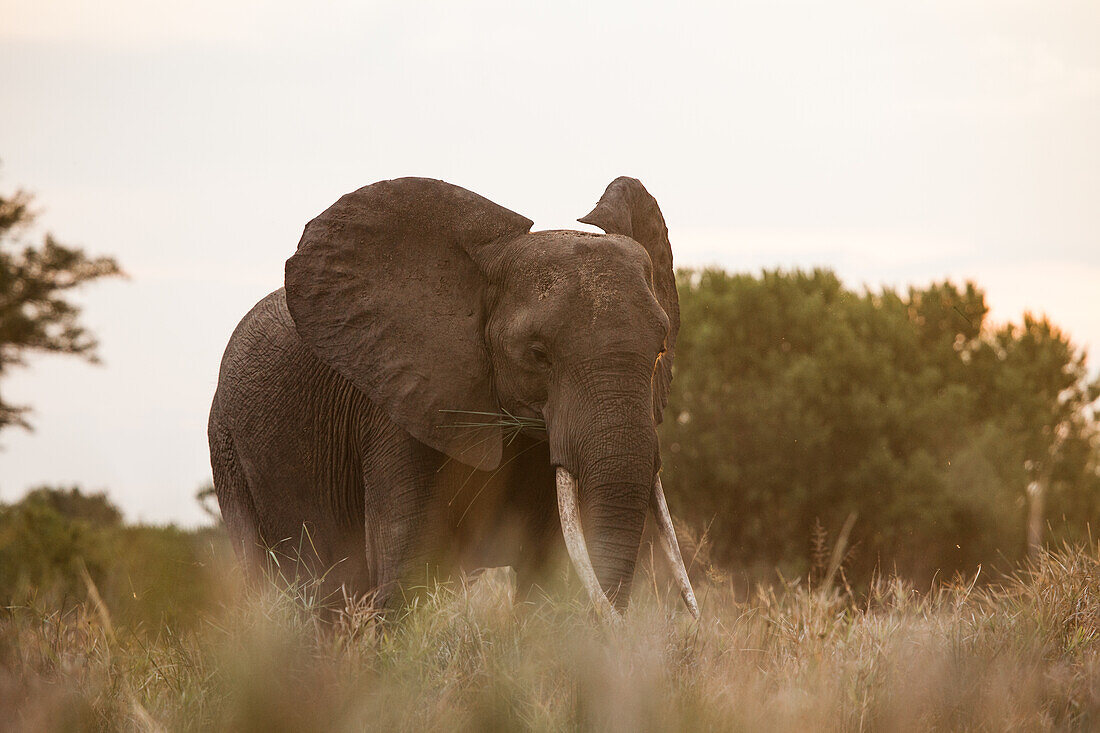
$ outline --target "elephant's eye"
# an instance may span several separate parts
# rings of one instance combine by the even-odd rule
[[[533,361],[543,367],[548,367],[550,364],[550,359],[549,354],[545,346],[540,343],[532,343],[529,347],[529,353]]]

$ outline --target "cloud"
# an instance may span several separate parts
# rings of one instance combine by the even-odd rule
[[[805,262],[839,259],[864,262],[871,267],[904,268],[942,260],[970,250],[972,242],[956,236],[875,228],[736,228],[732,229],[684,229],[675,231],[676,254],[681,262],[695,264],[716,264],[735,270],[744,259],[772,262],[796,261]]]
[[[1097,285],[1100,281],[1100,265],[1077,261],[1035,259],[1037,260],[986,264],[972,277],[986,289],[993,319],[1002,322],[1020,320],[1024,312],[1048,316],[1051,321],[1066,331],[1077,345],[1089,348],[1091,366],[1094,372],[1100,371],[1100,311],[1097,301]]]
[[[54,0],[47,2],[32,0],[0,0],[0,14],[5,18],[0,37],[26,41],[73,42],[125,47],[140,47],[184,41],[225,42],[239,42],[256,39],[255,26],[251,21],[263,5],[259,0],[247,0],[243,2],[222,2],[218,0],[161,0],[155,3],[144,0],[107,0],[95,3],[84,0]]]
[[[105,0],[98,2],[83,0],[0,0],[0,15],[5,21],[0,27],[0,38],[29,42],[81,45],[115,50],[134,51],[160,50],[167,46],[216,45],[247,51],[261,48],[301,49],[292,44],[306,43],[314,48],[355,40],[365,29],[382,27],[401,3],[357,2],[353,0],[330,0],[326,2],[296,3],[285,0]]]

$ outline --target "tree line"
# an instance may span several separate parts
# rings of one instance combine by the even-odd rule
[[[847,524],[843,552],[852,581],[868,579],[873,572],[898,572],[920,582],[985,565],[1011,564],[1025,557],[1031,544],[1083,539],[1100,518],[1100,443],[1095,402],[1100,395],[1100,381],[1090,382],[1084,352],[1046,318],[1025,314],[1020,322],[992,323],[984,293],[976,284],[935,283],[928,286],[867,292],[848,289],[831,271],[767,271],[758,276],[707,269],[678,272],[682,320],[670,402],[661,427],[665,481],[675,511],[694,527],[706,527],[715,560],[724,567],[753,573],[806,572],[823,532],[837,540]]]

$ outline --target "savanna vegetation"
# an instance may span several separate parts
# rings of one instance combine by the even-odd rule
[[[232,730],[237,731],[396,730],[1094,730],[1100,723],[1100,547],[1085,545],[1044,550],[1014,575],[983,584],[971,576],[920,589],[897,577],[879,577],[860,593],[843,586],[827,553],[809,576],[759,585],[746,597],[718,579],[697,581],[704,617],[696,623],[681,608],[663,580],[644,562],[630,612],[621,624],[599,625],[577,595],[515,607],[508,572],[493,571],[471,582],[435,587],[398,615],[383,621],[364,606],[348,606],[332,621],[324,621],[309,583],[244,588],[217,530],[192,531],[120,525],[101,498],[43,490],[0,513],[4,606],[0,614],[0,713],[8,730]]]

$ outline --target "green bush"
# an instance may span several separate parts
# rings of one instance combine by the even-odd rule
[[[120,512],[101,494],[85,495],[77,489],[59,490],[44,488],[31,492],[18,503],[0,507],[0,604],[8,607],[29,605],[42,608],[63,609],[89,598],[89,586],[94,587],[118,623],[129,626],[145,624],[158,628],[162,623],[185,624],[208,601],[214,585],[209,571],[216,558],[230,554],[220,529],[187,531],[171,526],[123,525]]]

